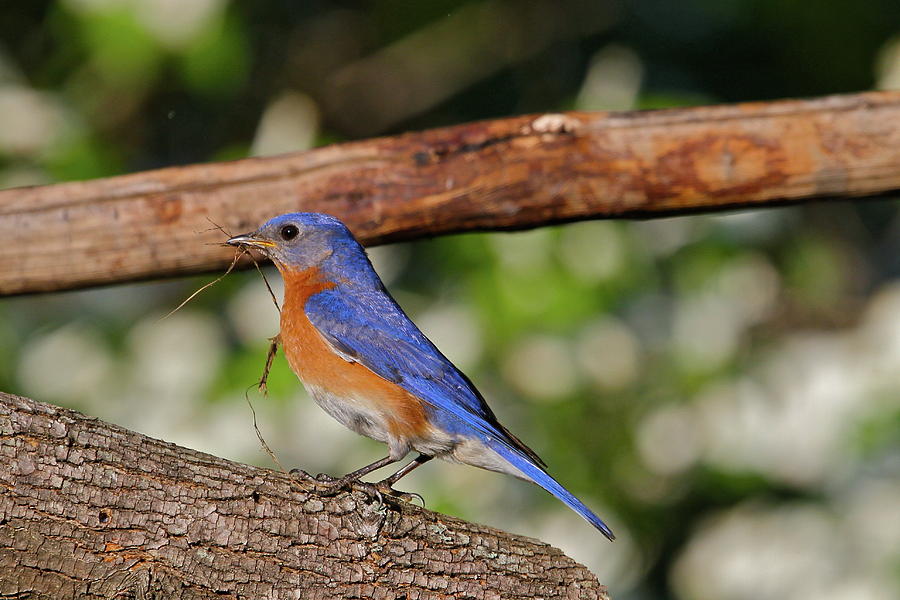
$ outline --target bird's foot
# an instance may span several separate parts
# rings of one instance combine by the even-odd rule
[[[326,476],[328,479],[324,480],[317,478],[317,482],[320,487],[322,495],[328,496],[332,496],[337,494],[352,487],[370,495],[382,502],[384,497],[389,497],[411,503],[417,498],[422,502],[422,506],[424,506],[424,499],[418,494],[404,492],[393,489],[388,483],[384,482],[373,483],[361,481],[357,479],[349,479],[341,478],[337,479]]]
[[[416,498],[421,502],[422,508],[426,505],[423,497],[416,493],[405,492],[394,489],[387,481],[382,481],[371,485],[372,485],[377,492],[383,495],[401,500],[408,503],[412,503]]]
[[[315,483],[316,481],[315,477],[303,470],[299,468],[290,469],[289,474],[296,479],[308,483]]]
[[[395,501],[400,500],[411,504],[417,497],[421,502],[424,508],[424,500],[420,495],[413,493],[407,493],[393,489],[388,483],[383,481],[375,483],[354,480],[345,484],[339,481],[332,483],[339,490],[344,487],[348,487],[352,484],[353,488],[364,492],[377,500],[380,506],[385,503],[385,499],[389,499]]]
[[[320,473],[314,476],[304,470],[297,468],[289,470],[289,474],[302,481],[317,484],[328,483],[336,481],[336,478],[324,473]]]
[[[346,477],[337,478],[326,473],[319,473],[315,476],[299,468],[294,468],[289,471],[290,475],[302,482],[308,484],[315,486],[317,493],[322,496],[329,497],[334,496],[347,489],[355,482],[365,491],[376,497],[381,501],[382,500],[381,493],[374,484],[360,482],[356,479],[351,477]]]
[[[322,495],[329,496],[335,495],[346,489],[348,489],[355,479],[346,477],[336,478],[324,473],[321,473],[316,476],[315,480],[319,485]]]
[[[419,494],[400,491],[393,488],[387,479],[376,483],[362,482],[357,478],[345,477],[337,478],[325,473],[320,473],[314,476],[298,468],[288,471],[292,476],[306,483],[316,484],[322,496],[333,496],[349,488],[353,485],[359,489],[381,500],[385,496],[401,500],[410,503],[417,499],[425,506],[424,498]]]

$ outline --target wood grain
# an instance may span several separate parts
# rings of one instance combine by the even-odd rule
[[[545,543],[437,514],[406,503],[383,503],[359,489],[330,497],[317,495],[286,474],[239,464],[156,440],[77,413],[24,398],[0,393],[0,598],[28,598],[33,600],[126,598],[322,600],[335,598],[434,599],[566,598],[608,600],[607,591],[588,570]],[[598,534],[598,546],[607,544]]]
[[[606,217],[646,217],[821,199],[877,197],[900,190],[900,92],[880,92],[822,98],[630,113],[573,113],[523,116],[330,146],[292,155],[164,169],[105,179],[0,191],[0,295],[58,290],[224,269],[234,252],[214,244],[223,241],[222,233],[211,229],[208,218],[239,234],[277,214],[302,210],[327,212],[343,218],[364,243],[374,244],[463,231],[531,228],[557,222]]]

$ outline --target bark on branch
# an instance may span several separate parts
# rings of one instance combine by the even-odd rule
[[[282,473],[243,465],[169,444],[54,406],[0,393],[0,598],[58,599],[161,598],[170,599],[253,598],[287,599],[362,598],[608,598],[604,587],[584,568],[546,544],[430,512],[405,503],[382,504],[360,490],[323,498]]]
[[[278,157],[165,169],[112,178],[0,192],[0,295],[65,289],[223,269],[233,252],[213,245],[222,241],[222,233],[210,230],[208,218],[238,234],[279,213],[301,210],[324,211],[343,218],[365,243],[371,244],[460,231],[525,228],[578,219],[630,216],[644,217],[828,198],[872,197],[900,190],[900,92],[880,92],[817,99],[629,113],[572,113],[522,116],[346,144]]]

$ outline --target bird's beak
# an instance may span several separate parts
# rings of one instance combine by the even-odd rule
[[[238,247],[246,247],[257,248],[263,250],[267,248],[275,246],[275,243],[255,237],[255,233],[249,233],[232,237],[226,241],[226,244]]]

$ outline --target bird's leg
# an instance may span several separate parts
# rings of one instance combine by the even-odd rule
[[[262,376],[258,383],[258,390],[265,395],[267,395],[267,379],[279,346],[281,339],[279,334],[269,339],[271,343],[268,351],[265,366]]]
[[[379,482],[379,485],[385,486],[389,489],[391,489],[393,485],[403,477],[415,469],[433,458],[431,455],[420,454],[409,463],[404,466],[392,475]]]
[[[434,457],[430,455],[420,454],[414,459],[405,465],[392,475],[375,484],[376,488],[383,493],[401,498],[410,503],[414,497],[419,497],[424,507],[424,500],[419,494],[402,492],[393,489],[393,485],[403,477],[415,469],[429,461]]]
[[[327,487],[326,494],[331,495],[340,491],[351,483],[373,471],[393,463],[397,462],[398,459],[388,456],[347,474],[338,479],[332,480],[326,483]],[[316,478],[321,481],[322,475]]]

